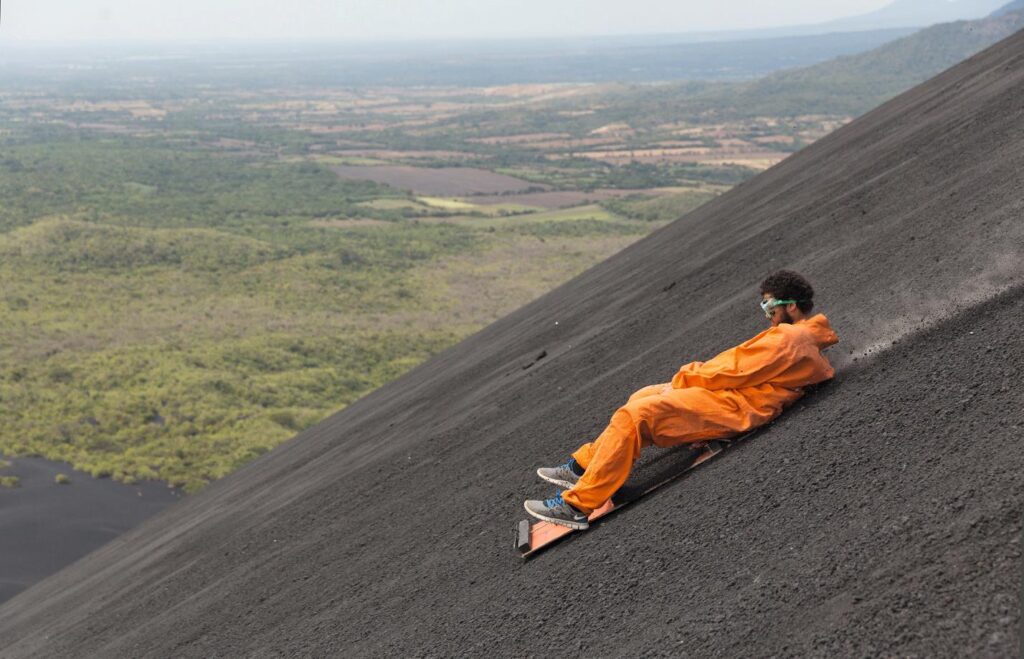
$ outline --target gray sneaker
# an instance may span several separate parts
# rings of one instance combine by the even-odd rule
[[[581,530],[589,528],[588,515],[580,512],[564,501],[560,493],[556,497],[542,501],[536,500],[527,500],[524,505],[527,512],[534,517],[546,521],[575,529]]]
[[[544,480],[567,489],[571,489],[581,478],[570,468],[570,463],[551,468],[539,468],[537,471],[538,476]]]

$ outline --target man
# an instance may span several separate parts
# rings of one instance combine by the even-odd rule
[[[647,386],[636,392],[613,415],[608,426],[594,442],[581,446],[564,466],[538,469],[540,478],[568,489],[551,500],[526,500],[525,509],[534,517],[580,530],[588,527],[588,514],[601,506],[624,484],[643,447],[654,445],[665,447],[731,437],[767,423],[804,394],[801,388],[830,379],[835,371],[820,351],[839,342],[824,314],[811,315],[814,291],[808,281],[798,273],[782,270],[766,278],[760,286],[760,306],[772,326],[742,344],[719,354],[708,362],[692,362],[681,367],[670,383]]]

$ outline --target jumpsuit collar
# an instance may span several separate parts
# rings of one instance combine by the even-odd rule
[[[810,331],[817,345],[821,349],[838,343],[838,336],[831,327],[827,318],[824,314],[820,313],[797,322],[796,325],[801,326]]]

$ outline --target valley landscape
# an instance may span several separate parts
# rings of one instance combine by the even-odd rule
[[[64,64],[0,68],[0,278],[0,400],[0,498],[19,489],[18,461],[33,467],[32,493],[59,486],[44,458],[76,468],[72,486],[87,476],[145,488],[170,486],[167,511],[0,606],[0,656],[426,655],[557,652],[574,629],[572,653],[812,656],[1013,652],[1020,612],[1010,574],[1020,572],[1020,345],[1007,338],[1021,318],[1020,127],[1023,13],[1011,11],[979,20],[834,41],[840,57],[708,77],[518,80],[519,68],[498,66],[495,80],[468,65],[348,69],[332,55],[300,68],[231,54],[201,60],[95,57],[80,77]],[[779,266],[809,273],[843,342],[831,354],[840,376],[785,418],[662,495],[525,566],[511,552],[511,522],[537,488],[531,472],[592,435],[628,391],[757,332],[756,282]],[[564,594],[583,600],[596,591],[605,596],[565,616]],[[533,628],[536,619],[556,620],[550,634]],[[559,61],[571,72],[589,67],[572,57]],[[36,577],[0,592],[14,597]],[[360,84],[370,70],[387,84]]]
[[[193,492],[423,360],[833,130],[851,117],[826,115],[687,122],[669,109],[637,126],[621,120],[610,88],[592,85],[514,85],[480,88],[309,90],[200,92],[187,102],[152,96],[121,100],[116,86],[107,98],[60,99],[33,91],[6,94],[0,112],[5,121],[3,236],[0,240],[6,304],[4,397],[13,413],[0,422],[0,451],[11,456],[33,454],[66,461],[97,476],[125,481],[162,480]]]
[[[0,262],[6,311],[0,339],[4,367],[0,390],[9,412],[0,421],[0,455],[41,455],[95,475],[126,482],[161,480],[192,493],[461,339],[838,128],[863,111],[1022,25],[1020,12],[1000,17],[930,28],[874,50],[748,82],[620,82],[330,88],[241,75],[225,82],[222,70],[239,68],[239,56],[209,56],[204,69],[163,57],[148,65],[124,56],[92,57],[80,81],[60,58],[44,66],[8,65],[0,112],[3,139]],[[334,74],[330,58],[302,68],[314,81]]]

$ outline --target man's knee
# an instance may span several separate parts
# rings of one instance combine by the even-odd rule
[[[631,403],[646,397],[658,395],[663,393],[663,388],[667,385],[657,384],[646,386],[636,391],[629,397],[628,402]]]
[[[650,422],[642,415],[638,415],[635,405],[626,405],[619,408],[612,417],[611,425],[617,430],[615,434],[621,442],[633,444],[638,449],[643,446],[650,445],[653,441]]]

